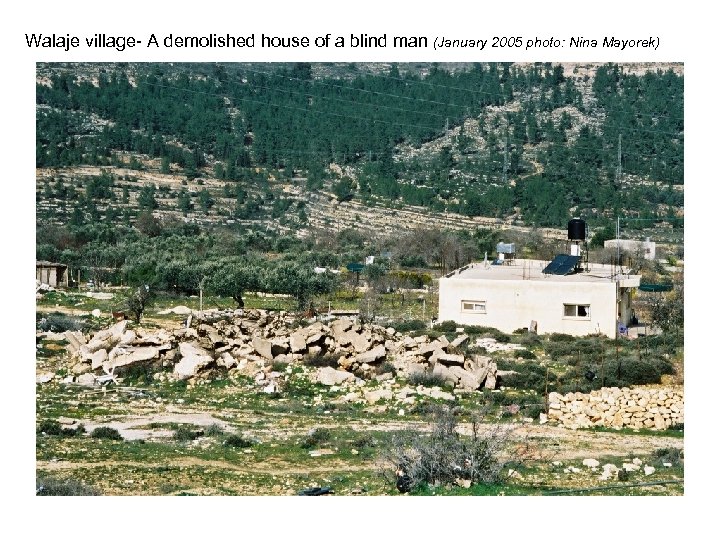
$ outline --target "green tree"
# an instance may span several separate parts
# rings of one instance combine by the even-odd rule
[[[143,187],[140,192],[138,199],[138,205],[143,209],[151,210],[155,209],[159,206],[155,197],[156,190],[155,185],[151,184]]]
[[[209,290],[215,294],[223,296],[231,296],[240,309],[244,307],[243,295],[249,291],[260,291],[262,283],[262,269],[260,266],[246,263],[233,263],[220,266],[210,277],[208,284]]]

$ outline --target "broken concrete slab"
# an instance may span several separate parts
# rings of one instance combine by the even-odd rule
[[[387,353],[385,348],[383,345],[379,345],[369,351],[363,353],[356,356],[355,361],[358,363],[372,363],[380,361],[385,359]]]
[[[472,390],[477,390],[481,386],[481,382],[471,373],[456,365],[454,365],[449,368],[450,372],[458,378],[458,386],[463,389]]]
[[[328,386],[333,386],[341,384],[342,382],[354,379],[354,374],[344,371],[337,370],[331,367],[324,367],[319,369],[316,375],[318,383]]]
[[[206,351],[192,343],[182,342],[179,347],[181,358],[180,362],[175,365],[173,372],[175,377],[180,380],[187,379],[197,374],[199,370],[213,362],[213,359]]]

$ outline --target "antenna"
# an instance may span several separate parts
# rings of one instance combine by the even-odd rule
[[[622,134],[619,134],[618,145],[617,163],[616,170],[616,184],[620,184],[622,176],[622,166],[621,162],[622,150]]]
[[[506,113],[506,129],[504,145],[504,154],[503,177],[503,184],[507,184],[508,160],[508,138],[509,122],[509,118]]]

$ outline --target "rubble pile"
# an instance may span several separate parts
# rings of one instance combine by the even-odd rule
[[[444,337],[432,340],[426,336],[412,337],[379,325],[355,322],[347,318],[334,319],[326,324],[319,321],[303,326],[304,321],[284,312],[275,313],[258,310],[240,310],[236,311],[202,313],[189,317],[185,328],[173,331],[159,330],[127,329],[128,321],[121,321],[87,338],[80,332],[65,332],[72,364],[71,371],[75,383],[94,384],[100,380],[122,374],[123,370],[139,364],[150,365],[160,371],[171,372],[170,377],[179,380],[191,379],[210,369],[235,370],[241,374],[272,383],[272,378],[266,375],[283,371],[281,367],[305,362],[313,358],[322,358],[324,367],[313,372],[313,380],[327,386],[336,386],[375,378],[383,381],[392,377],[391,371],[404,378],[417,374],[433,375],[453,384],[457,389],[469,391],[485,388],[494,389],[497,383],[497,366],[488,356],[462,354],[462,346],[468,342],[468,335],[461,335],[451,342]]]

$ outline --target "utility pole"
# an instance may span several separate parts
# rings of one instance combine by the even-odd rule
[[[508,160],[508,146],[509,118],[506,113],[506,129],[504,145],[504,154],[503,177],[503,184],[507,184]]]
[[[620,185],[622,174],[622,166],[621,162],[622,148],[622,136],[623,135],[619,134],[618,145],[617,163],[616,170],[616,184]]]

